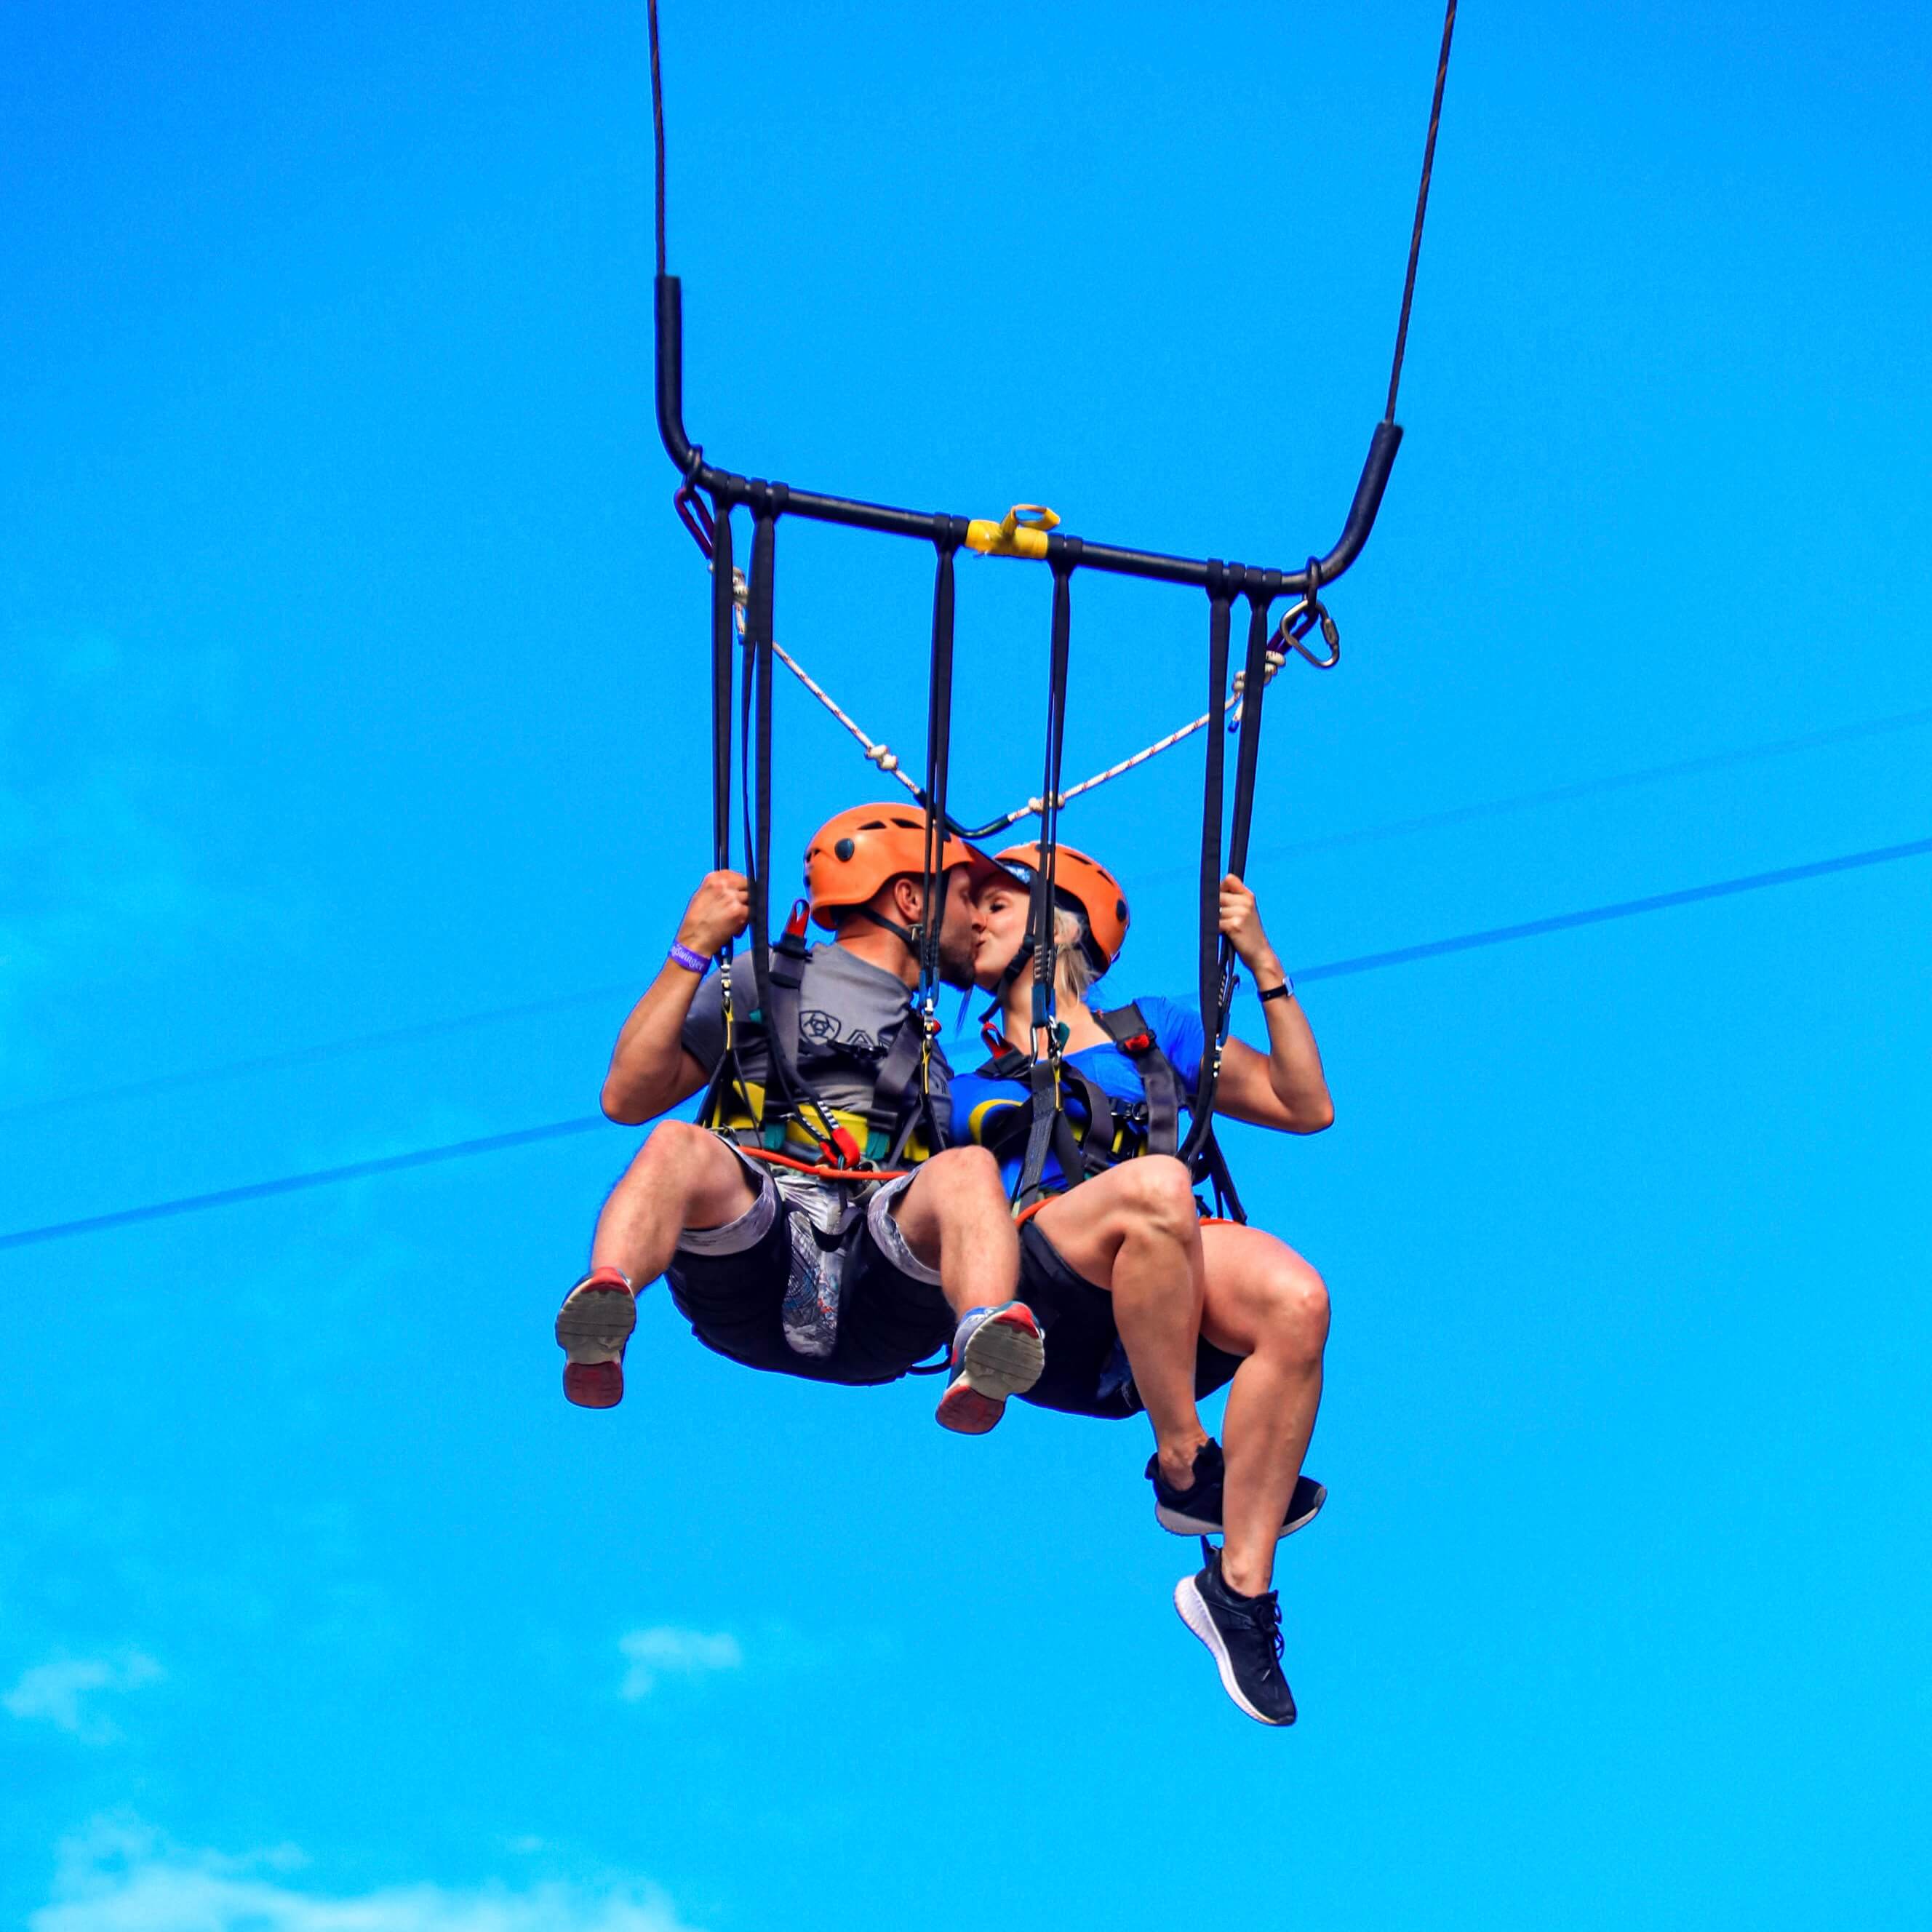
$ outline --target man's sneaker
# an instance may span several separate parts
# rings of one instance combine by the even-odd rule
[[[614,1266],[596,1268],[572,1289],[556,1317],[556,1336],[567,1358],[563,1374],[564,1393],[570,1402],[590,1408],[611,1408],[620,1402],[623,1393],[622,1355],[636,1320],[634,1292],[626,1276]]]
[[[1195,1454],[1192,1486],[1184,1490],[1174,1490],[1160,1474],[1158,1456],[1150,1458],[1145,1472],[1155,1488],[1155,1517],[1161,1526],[1180,1535],[1204,1535],[1224,1534],[1222,1520],[1225,1467],[1221,1446],[1210,1437]],[[1298,1477],[1286,1520],[1278,1534],[1278,1540],[1306,1526],[1322,1508],[1328,1493],[1322,1484],[1304,1475]]]
[[[935,1418],[941,1426],[962,1433],[984,1433],[998,1424],[1008,1397],[1030,1390],[1043,1370],[1045,1352],[1041,1330],[1030,1308],[1016,1300],[997,1307],[971,1310],[958,1323],[950,1360],[955,1376],[938,1406]]]
[[[1282,1644],[1276,1592],[1246,1598],[1231,1590],[1222,1578],[1220,1552],[1210,1550],[1206,1567],[1195,1576],[1182,1579],[1175,1590],[1175,1606],[1184,1621],[1214,1656],[1226,1691],[1244,1712],[1261,1723],[1286,1726],[1296,1721],[1296,1706],[1280,1666]]]

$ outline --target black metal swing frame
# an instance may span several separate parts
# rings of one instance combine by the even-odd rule
[[[1220,879],[1246,871],[1274,603],[1298,596],[1309,622],[1320,619],[1331,654],[1310,662],[1329,668],[1339,655],[1319,596],[1359,558],[1372,532],[1403,436],[1394,418],[1457,4],[1448,0],[1387,401],[1337,541],[1295,569],[1186,558],[1022,526],[1018,544],[1010,515],[1004,552],[1044,560],[1053,581],[1045,770],[1038,807],[1040,858],[1031,901],[1034,1130],[1026,1165],[1036,1171],[1059,1102],[1059,1046],[1054,1016],[1054,882],[1073,573],[1084,569],[1197,587],[1209,596],[1209,725],[1201,854],[1199,994],[1208,1042],[1183,1156],[1220,1192],[1226,1178],[1210,1144],[1214,1097],[1235,980],[1232,950],[1218,933]],[[767,1011],[772,615],[776,522],[785,515],[930,542],[937,551],[926,763],[926,905],[934,905],[946,832],[962,830],[947,811],[956,554],[964,546],[986,549],[986,524],[960,515],[881,505],[739,474],[710,462],[684,426],[681,281],[667,270],[665,159],[658,0],[647,0],[656,172],[655,398],[659,436],[681,479],[680,496],[701,491],[711,503],[714,863],[730,864],[734,694],[744,740],[746,870],[752,888],[752,963],[762,1012]],[[1232,820],[1224,842],[1224,743],[1232,604],[1239,598],[1250,606]],[[741,506],[752,512],[753,532],[745,614],[742,689],[736,676],[731,512]],[[934,1034],[939,921],[928,916],[920,932],[920,1022]],[[797,1084],[781,1042],[769,1042],[774,1084],[792,1107]]]

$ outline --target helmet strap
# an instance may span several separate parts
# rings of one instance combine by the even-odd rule
[[[923,928],[918,923],[909,927],[888,918],[868,906],[861,905],[852,908],[857,914],[897,936],[916,957],[920,950]]]

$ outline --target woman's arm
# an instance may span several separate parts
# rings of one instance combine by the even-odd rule
[[[602,1109],[614,1122],[638,1125],[667,1111],[705,1085],[710,1072],[682,1046],[682,1030],[704,976],[670,957],[627,1019],[616,1044],[602,1094]],[[709,958],[743,930],[749,918],[748,884],[739,873],[721,872],[707,874],[689,904],[677,934],[678,944],[692,952]]]
[[[1292,991],[1264,1002],[1269,1043],[1266,1055],[1232,1038],[1225,1047],[1216,1100],[1216,1110],[1239,1120],[1292,1132],[1311,1133],[1323,1130],[1334,1121],[1334,1108],[1315,1039],[1304,1012]],[[1253,894],[1232,873],[1222,880],[1220,893],[1220,931],[1228,938],[1260,994],[1287,985],[1287,974],[1267,939]]]

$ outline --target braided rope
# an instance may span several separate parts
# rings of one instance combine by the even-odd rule
[[[866,758],[897,781],[916,798],[920,796],[919,785],[902,770],[898,756],[886,744],[874,740],[794,656],[774,640],[771,646],[774,655],[860,745]],[[1214,714],[1204,713],[1137,752],[1060,794],[1059,806],[1130,772],[1208,727]],[[1036,795],[992,823],[994,830],[1004,830],[1030,816],[1042,815],[1043,800]],[[1238,670],[1233,678],[1233,701],[1227,711],[1227,730],[1238,731],[1242,716],[1244,673]],[[734,570],[734,596],[739,631],[743,632],[746,590],[742,572]],[[1285,652],[1271,648],[1267,653],[1264,683],[1271,682],[1287,662]]]

